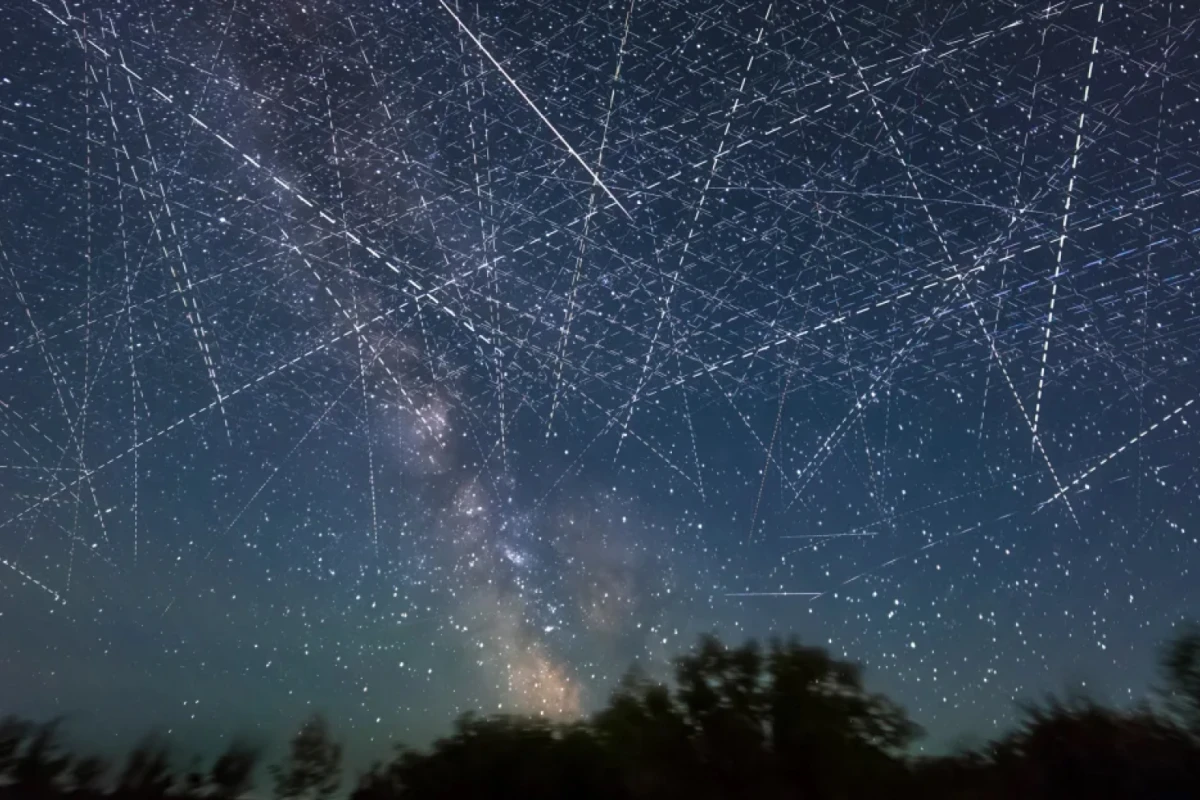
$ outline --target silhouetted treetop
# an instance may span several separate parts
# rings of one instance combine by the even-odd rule
[[[100,756],[87,756],[77,760],[72,764],[70,773],[70,786],[73,794],[83,796],[98,796],[103,790],[103,780],[110,767],[109,762]]]
[[[261,755],[261,749],[242,739],[235,739],[223,753],[215,760],[209,775],[210,796],[219,800],[236,800],[250,792],[254,785],[254,772]]]
[[[175,782],[175,777],[172,770],[169,746],[159,733],[152,733],[144,737],[129,755],[118,779],[116,793],[131,800],[161,800],[169,795]]]
[[[1200,736],[1200,625],[1188,622],[1179,635],[1170,641],[1161,653],[1160,667],[1167,680],[1166,692],[1169,705],[1182,724],[1195,736]]]
[[[605,706],[586,719],[564,724],[539,717],[461,715],[447,734],[422,751],[402,746],[358,777],[351,800],[398,800],[516,798],[523,800],[687,800],[905,798],[968,800],[1153,797],[1200,798],[1200,631],[1189,626],[1160,653],[1166,703],[1119,711],[1083,697],[1024,706],[1019,724],[997,740],[961,747],[950,756],[916,757],[909,748],[922,731],[892,699],[866,689],[861,666],[793,639],[729,647],[711,635],[674,661],[670,680],[658,683],[636,669],[624,675]],[[207,768],[196,758],[183,781],[177,780],[165,739],[149,735],[130,753],[111,792],[102,791],[107,764],[97,757],[73,759],[60,745],[58,719],[38,726],[9,716],[0,721],[0,800],[237,800],[250,796],[261,749],[237,737]],[[284,760],[271,769],[276,800],[330,800],[340,786],[342,751],[324,717],[314,713],[292,735]]]
[[[9,715],[0,720],[0,776],[8,776],[11,772],[21,751],[24,741],[33,727],[31,723],[25,720]]]
[[[275,796],[281,800],[322,800],[331,796],[340,785],[342,749],[340,745],[333,741],[328,722],[321,714],[314,714],[303,722],[289,744],[289,755],[285,762],[272,768],[275,785]]]
[[[49,795],[59,787],[59,782],[70,764],[70,756],[62,753],[59,732],[61,720],[56,718],[33,729],[32,736],[16,759],[11,772],[15,784],[28,796],[39,797]]]

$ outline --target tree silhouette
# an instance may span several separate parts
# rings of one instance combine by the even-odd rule
[[[920,731],[896,704],[864,690],[859,667],[834,659],[824,650],[774,642],[767,655],[753,642],[731,649],[713,637],[703,637],[694,650],[676,660],[672,686],[657,684],[635,670],[625,676],[605,708],[587,721],[564,726],[540,718],[460,716],[451,735],[438,740],[427,753],[401,748],[389,764],[377,764],[358,780],[353,800],[417,799],[438,797],[607,798],[646,798],[823,797],[862,796],[897,787],[906,774],[902,751]]]
[[[209,784],[211,788],[211,796],[220,800],[235,800],[250,792],[253,787],[253,775],[261,754],[261,750],[242,739],[235,739],[224,752],[215,761],[209,775]]]
[[[799,788],[812,797],[832,796],[900,779],[903,770],[899,755],[921,731],[894,702],[864,690],[858,666],[833,659],[823,649],[803,647],[797,642],[773,642],[765,657],[754,642],[730,649],[713,637],[703,637],[694,651],[675,660],[675,691],[648,681],[636,673],[628,674],[607,706],[594,720],[595,729],[624,773],[628,790],[637,797],[685,796],[693,797],[790,794]]]
[[[696,652],[679,657],[676,661],[677,698],[697,753],[697,759],[708,780],[728,793],[739,787],[750,788],[770,780],[769,765],[766,760],[768,687],[764,680],[763,659],[756,642],[751,641],[736,649],[728,649],[716,637],[702,637]],[[754,787],[760,792],[765,786]]]
[[[322,800],[331,796],[337,789],[340,783],[342,748],[332,740],[328,723],[322,715],[314,714],[305,721],[290,741],[289,757],[285,763],[272,768],[275,785],[275,796],[281,800]]]
[[[921,731],[893,700],[866,690],[861,667],[794,640],[728,647],[714,637],[702,637],[695,648],[675,660],[672,680],[662,684],[633,669],[623,678],[605,707],[587,719],[564,724],[538,717],[462,715],[449,733],[424,750],[399,747],[387,763],[377,763],[358,778],[351,800],[420,800],[512,798],[527,800],[723,800],[737,798],[824,800],[913,797],[970,800],[1148,797],[1200,798],[1200,630],[1190,625],[1163,648],[1160,658],[1166,703],[1118,710],[1078,696],[1024,707],[1019,726],[994,741],[965,743],[950,755],[916,758],[908,748]],[[60,746],[58,719],[38,725],[8,716],[0,720],[0,800],[209,800],[239,800],[251,794],[261,749],[236,738],[207,770],[197,759],[182,785],[176,785],[166,741],[157,735],[146,736],[129,755],[111,792],[103,793],[107,764],[96,756],[74,760]],[[342,751],[323,716],[313,714],[293,734],[286,759],[271,769],[277,800],[330,800],[340,784]]]
[[[360,775],[350,796],[351,800],[391,800],[401,795],[405,790],[399,774],[399,764],[407,750],[402,746],[396,748],[398,754],[391,763],[385,764],[377,761],[365,772]]]
[[[17,757],[11,773],[14,783],[27,797],[45,797],[53,794],[58,787],[58,782],[70,764],[70,756],[62,753],[59,732],[61,720],[56,718],[35,728],[22,753]]]
[[[194,756],[184,777],[182,795],[187,798],[200,798],[206,795],[208,788],[208,776],[204,770],[200,756]]]
[[[503,716],[480,718],[468,713],[456,721],[453,734],[437,740],[427,754],[399,747],[393,761],[385,766],[377,764],[358,781],[352,800],[386,800],[401,797],[411,800],[448,797],[491,798],[519,797],[525,800],[550,800],[569,796],[581,800],[616,800],[621,797],[619,784],[594,736],[586,725],[555,725],[542,718]]]
[[[692,796],[699,788],[698,760],[691,739],[692,731],[666,686],[652,682],[636,669],[627,673],[610,699],[609,705],[593,718],[592,727],[598,740],[622,776],[625,790],[634,797],[675,797]]]
[[[995,745],[993,756],[998,780],[1015,797],[1190,797],[1197,783],[1200,752],[1182,729],[1145,708],[1122,712],[1103,707],[1090,699],[1074,699],[1064,702],[1053,699],[1042,705],[1026,707],[1024,724]]]
[[[101,794],[103,779],[109,769],[109,763],[104,759],[98,756],[88,756],[77,760],[72,764],[70,772],[70,782],[72,794],[81,797],[94,797]]]
[[[116,793],[122,797],[131,800],[161,800],[169,794],[175,781],[170,762],[170,752],[167,743],[157,733],[151,733],[142,740],[129,755],[118,781]]]
[[[10,715],[0,719],[0,777],[5,777],[10,775],[14,767],[22,746],[33,727],[31,723],[23,719]]]
[[[1193,736],[1200,737],[1200,625],[1188,622],[1179,635],[1167,644],[1160,657],[1160,668],[1166,679],[1167,685],[1165,693],[1168,701],[1168,707]]]
[[[896,780],[897,758],[922,731],[902,709],[884,696],[866,692],[859,665],[835,659],[822,649],[802,646],[797,640],[772,642],[767,667],[771,677],[768,703],[772,748],[785,771],[788,784],[806,786],[810,797],[832,797],[861,792],[867,784]]]

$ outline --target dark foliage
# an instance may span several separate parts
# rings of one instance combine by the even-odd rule
[[[204,771],[199,757],[194,757],[182,780],[183,787],[180,793],[184,798],[200,798],[206,796],[208,789],[208,777]]]
[[[792,795],[801,786],[809,797],[834,797],[857,794],[860,788],[888,786],[903,774],[902,750],[921,732],[899,707],[880,696],[865,692],[858,667],[832,658],[822,649],[803,647],[797,642],[773,642],[765,656],[753,642],[732,650],[712,638],[704,638],[695,652],[677,659],[674,691],[631,674],[624,680],[607,708],[596,716],[591,729],[622,776],[623,791],[631,797],[658,797],[685,794],[690,797],[726,797],[748,793],[758,796]]]
[[[161,800],[169,795],[175,783],[175,776],[172,770],[168,745],[159,734],[150,734],[141,741],[130,754],[120,775],[115,790],[116,795],[129,800]]]
[[[481,719],[468,714],[456,721],[454,733],[435,742],[431,756],[400,748],[390,764],[377,765],[361,778],[352,796],[358,800],[385,800],[396,797],[517,797],[530,800],[571,796],[581,800],[619,797],[616,777],[607,765],[604,751],[584,726],[555,726],[543,720],[504,716]]]
[[[10,776],[13,768],[21,752],[21,747],[33,726],[27,721],[11,716],[0,719],[0,776]]]
[[[254,773],[261,755],[261,749],[243,740],[235,739],[213,764],[208,781],[210,789],[209,795],[217,800],[236,800],[250,792],[254,785]]]
[[[411,800],[473,798],[601,800],[765,798],[825,799],[922,797],[967,800],[1003,798],[1200,798],[1200,629],[1189,627],[1163,650],[1160,663],[1164,681],[1159,704],[1120,712],[1088,700],[1048,701],[1025,707],[1019,727],[999,739],[938,758],[913,758],[909,747],[922,731],[893,700],[865,689],[860,667],[794,641],[774,641],[764,650],[753,642],[733,649],[710,637],[675,662],[671,683],[658,683],[633,670],[624,677],[605,707],[587,720],[564,725],[541,718],[463,715],[450,733],[422,751],[403,747],[358,778],[351,800]],[[60,747],[58,720],[37,726],[11,717],[0,720],[0,800],[51,800],[68,795],[79,800],[181,800],[193,798],[232,800],[252,796],[261,749],[237,738],[207,769],[197,760],[182,779],[173,772],[168,744],[159,736],[147,736],[129,756],[110,792],[102,784],[109,765],[96,757],[73,759]],[[283,762],[270,768],[278,800],[329,800],[340,787],[342,750],[325,719],[315,714],[298,727]]]
[[[1200,625],[1190,624],[1184,627],[1184,631],[1167,645],[1162,654],[1160,666],[1166,680],[1165,694],[1171,714],[1195,736],[1200,737]]]
[[[60,781],[70,764],[70,757],[62,753],[59,738],[60,719],[56,719],[32,728],[32,735],[20,754],[16,757],[11,774],[13,782],[27,797],[46,797],[55,793],[60,788]]]
[[[1022,727],[980,752],[968,752],[953,757],[927,760],[913,767],[914,783],[929,796],[986,799],[1015,797],[1027,798],[1190,798],[1200,796],[1200,743],[1172,721],[1144,709],[1124,714],[1086,701],[1067,703],[1052,700],[1043,705],[1027,708]]]
[[[285,763],[272,768],[275,785],[275,796],[281,800],[324,800],[336,792],[341,780],[341,746],[333,740],[328,723],[322,715],[314,714],[302,724],[291,740],[289,756]]]
[[[81,799],[99,796],[103,790],[103,780],[109,769],[109,762],[98,756],[88,756],[76,760],[71,766],[69,786],[72,795]]]

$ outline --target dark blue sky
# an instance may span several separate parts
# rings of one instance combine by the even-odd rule
[[[1200,201],[1195,10],[1164,3],[813,3],[269,3],[14,3],[0,12],[0,711],[70,715],[76,737],[113,749],[157,724],[189,751],[245,728],[277,741],[309,709],[325,709],[360,760],[394,740],[422,742],[467,708],[574,716],[597,704],[633,661],[654,671],[708,630],[732,640],[791,633],[867,664],[872,684],[902,701],[941,747],[965,732],[988,737],[1010,720],[1014,701],[1077,685],[1118,703],[1141,697],[1152,679],[1153,647],[1197,607],[1197,242]]]

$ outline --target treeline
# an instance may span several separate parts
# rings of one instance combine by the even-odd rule
[[[403,747],[345,786],[341,750],[325,718],[314,714],[293,735],[284,759],[268,768],[269,780],[260,782],[263,750],[246,740],[235,740],[210,766],[178,770],[165,738],[149,736],[119,765],[63,751],[59,720],[37,725],[11,717],[0,723],[0,792],[18,800],[225,800],[272,795],[278,800],[326,800],[348,791],[352,800],[424,800],[428,798],[496,798],[596,800],[767,798],[1028,798],[1200,797],[1200,629],[1189,627],[1160,653],[1161,688],[1137,708],[1117,710],[1086,699],[1055,700],[1023,708],[1019,726],[987,745],[945,756],[914,757],[910,746],[923,732],[899,704],[865,688],[861,667],[795,641],[772,641],[765,649],[752,642],[734,649],[709,636],[675,662],[673,682],[663,686],[633,671],[623,679],[606,706],[586,720],[567,724],[517,716],[460,717],[450,734],[422,750]]]

